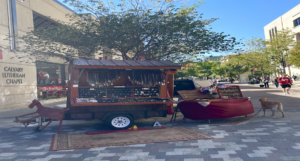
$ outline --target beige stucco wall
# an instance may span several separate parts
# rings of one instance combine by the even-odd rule
[[[11,57],[17,54],[24,55],[24,53],[15,53],[8,50],[4,48],[9,47],[9,41],[3,39],[6,39],[9,32],[7,4],[7,0],[0,0],[0,48],[3,52],[3,59],[0,59],[0,73],[1,71],[0,80],[0,111],[3,110],[24,107],[28,106],[29,103],[24,100],[32,100],[31,92],[37,92],[37,80],[36,65],[30,62],[28,63],[21,62],[21,59],[11,59]],[[33,28],[33,11],[34,11],[45,16],[50,16],[51,18],[67,22],[69,20],[64,16],[67,14],[72,14],[72,12],[57,3],[52,0],[27,0],[22,3],[16,0],[17,22],[18,31],[18,35],[24,35]],[[65,61],[59,57],[50,57],[47,61],[64,65]],[[11,78],[5,77],[7,73],[14,73],[23,74],[26,76],[22,78]],[[15,72],[5,71],[9,67],[21,68],[23,72]],[[9,82],[16,79],[20,79],[14,84]],[[22,60],[26,62],[23,58]]]

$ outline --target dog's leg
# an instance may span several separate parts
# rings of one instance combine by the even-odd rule
[[[275,119],[275,115],[276,109],[272,109],[272,112],[273,116],[272,114],[273,118],[274,119]]]
[[[265,116],[265,114],[266,110],[267,109],[263,108],[264,114],[264,118]]]
[[[282,113],[282,117],[284,117],[284,113],[282,104],[279,104],[279,109]]]

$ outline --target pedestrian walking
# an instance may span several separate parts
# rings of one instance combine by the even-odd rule
[[[264,83],[265,88],[269,88],[269,79],[270,78],[266,77],[265,76]]]
[[[292,77],[294,80],[295,82],[297,78],[297,77],[298,76],[293,75]]]
[[[261,78],[259,77],[257,77],[256,80],[257,81],[261,82]]]
[[[290,94],[289,92],[292,84],[291,80],[287,77],[287,74],[282,74],[282,77],[278,78],[278,82],[279,82],[283,90],[284,95],[285,95],[287,94],[285,93]]]
[[[279,85],[278,78],[278,77],[275,77],[274,82],[274,83],[276,87],[277,89]]]

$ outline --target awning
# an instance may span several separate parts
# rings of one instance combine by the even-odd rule
[[[182,67],[178,64],[174,63],[170,61],[160,61],[140,60],[108,60],[88,59],[74,59],[73,62],[73,66],[74,64],[75,68],[114,68],[136,69],[179,69]]]

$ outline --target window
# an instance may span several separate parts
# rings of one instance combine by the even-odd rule
[[[269,32],[270,39],[272,39],[272,34],[270,29]]]
[[[272,28],[272,35],[274,39],[275,37],[274,28]]]
[[[277,27],[275,27],[275,33],[277,36]]]
[[[300,17],[294,20],[294,27],[299,26],[300,24]]]
[[[33,17],[34,27],[35,29],[40,28],[44,28],[50,26],[57,26],[57,25],[54,21],[49,18],[38,13],[33,11]]]
[[[37,85],[38,87],[45,86],[60,86],[65,85],[65,66],[61,64],[50,63],[46,62],[38,62],[36,63],[37,75]]]

